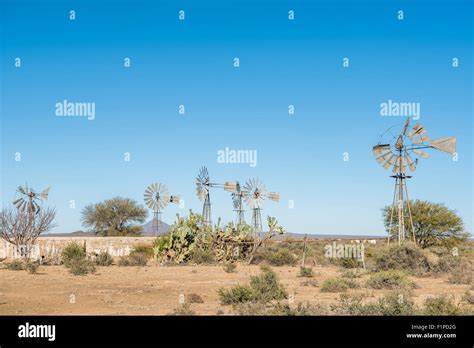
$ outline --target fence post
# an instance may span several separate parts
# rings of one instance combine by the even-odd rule
[[[307,235],[305,233],[304,239],[303,252],[302,261],[302,265],[300,266],[304,267],[305,265],[306,250],[307,246]]]

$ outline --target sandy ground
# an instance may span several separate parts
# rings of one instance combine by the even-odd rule
[[[16,271],[0,269],[0,314],[7,315],[160,315],[172,313],[179,305],[180,295],[186,296],[193,293],[200,295],[204,302],[191,304],[191,308],[196,314],[207,315],[215,315],[219,310],[226,314],[231,314],[230,306],[222,306],[219,302],[217,291],[220,287],[229,287],[239,284],[247,284],[250,276],[260,273],[258,266],[238,265],[236,273],[226,273],[221,266],[179,266],[169,267],[157,266],[135,267],[98,267],[96,273],[84,276],[73,276],[64,266],[42,266],[37,275],[29,274],[25,271]],[[321,293],[318,287],[301,285],[307,278],[298,278],[299,267],[274,267],[282,282],[294,297],[294,303],[303,302],[328,304],[334,302],[339,295],[334,293]],[[470,286],[448,284],[445,277],[433,278],[412,278],[421,288],[414,290],[415,300],[419,304],[428,296],[443,294],[453,294],[458,300]],[[320,267],[313,268],[316,274],[314,278],[319,284],[326,278],[340,275],[340,269],[336,267]],[[387,291],[362,288],[348,291],[364,293],[366,297],[376,299]],[[366,276],[358,280],[363,282]]]

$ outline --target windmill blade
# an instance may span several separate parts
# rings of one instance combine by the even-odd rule
[[[280,198],[280,193],[278,192],[270,192],[265,195],[269,198],[269,199],[273,201],[278,202]]]
[[[388,170],[391,165],[393,165],[394,162],[395,164],[396,159],[396,155],[392,154],[390,158],[383,164],[383,167]]]
[[[405,152],[405,160],[407,161],[410,171],[413,172],[416,170],[416,166],[414,162],[411,158],[409,154],[407,153],[409,152]]]
[[[229,192],[233,192],[236,191],[237,187],[237,182],[225,182],[224,185],[224,190]]]
[[[456,141],[457,141],[456,137],[446,137],[444,138],[440,138],[432,140],[429,144],[430,147],[434,148],[452,155],[456,152]]]
[[[429,158],[429,154],[422,151],[421,150],[413,149],[413,152],[419,156],[426,159]]]
[[[50,187],[49,187],[45,189],[40,193],[40,197],[45,200],[47,200],[49,195]]]
[[[390,151],[389,151],[385,153],[376,158],[376,161],[380,164],[382,164],[388,160],[391,156],[391,155],[393,156],[392,152]]]
[[[378,155],[386,153],[389,151],[390,151],[390,144],[380,144],[382,145],[377,145],[373,147],[373,154],[377,156]]]
[[[408,130],[409,125],[409,121],[410,121],[409,117],[408,117],[404,126],[402,133],[404,135],[406,135],[407,130]]]
[[[398,173],[401,165],[401,157],[399,154],[396,158],[395,165],[394,163],[393,169],[393,173]]]

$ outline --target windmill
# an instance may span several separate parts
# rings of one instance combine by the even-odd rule
[[[49,187],[38,193],[34,190],[28,187],[27,183],[25,186],[19,186],[17,189],[17,193],[19,193],[20,197],[14,200],[13,204],[16,208],[20,210],[29,212],[31,214],[38,214],[41,209],[40,205],[43,200],[47,200],[48,198],[50,187]]]
[[[203,211],[202,215],[203,219],[203,223],[206,225],[212,225],[211,211],[210,190],[212,188],[224,188],[224,190],[231,192],[236,189],[236,182],[226,182],[223,184],[215,183],[211,183],[207,168],[204,165],[200,170],[198,175],[196,179],[196,189],[198,198],[203,202]]]
[[[234,211],[237,213],[236,222],[237,225],[241,225],[245,224],[245,219],[243,205],[243,199],[250,193],[247,191],[242,191],[241,188],[240,184],[237,180],[235,190],[231,191],[229,191],[233,193],[231,195],[233,203]]]
[[[174,195],[170,195],[167,188],[164,184],[160,183],[153,183],[146,188],[144,195],[144,200],[148,207],[154,211],[154,215],[152,225],[153,234],[157,235],[161,226],[161,217],[162,209],[166,207],[169,203],[173,203],[178,204],[180,199],[179,196]]]
[[[249,193],[244,196],[246,203],[252,210],[252,221],[251,225],[256,235],[262,232],[262,226],[261,211],[264,200],[268,198],[273,201],[278,202],[281,195],[277,192],[267,192],[265,186],[261,180],[257,178],[253,178],[248,180],[244,186],[244,190]]]
[[[385,169],[390,170],[395,174],[390,177],[395,178],[395,186],[390,216],[388,244],[390,241],[390,234],[392,229],[393,217],[393,213],[397,208],[398,214],[398,245],[406,239],[406,226],[405,219],[408,218],[411,229],[413,240],[416,244],[416,241],[406,180],[413,176],[407,174],[407,166],[410,172],[414,172],[420,158],[428,158],[429,154],[421,150],[432,148],[445,152],[452,155],[456,152],[456,137],[450,137],[440,138],[432,140],[428,135],[426,130],[420,123],[416,123],[410,131],[409,128],[410,119],[408,118],[401,132],[396,134],[391,133],[392,127],[385,131],[382,135],[378,145],[373,147],[373,153],[376,157],[377,162],[381,164]],[[414,161],[411,156],[415,157]]]

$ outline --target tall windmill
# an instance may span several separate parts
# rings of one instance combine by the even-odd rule
[[[388,243],[390,239],[395,208],[397,209],[398,225],[398,245],[406,239],[406,218],[409,223],[413,239],[416,244],[416,241],[406,180],[413,176],[407,174],[407,166],[411,172],[415,172],[419,158],[428,158],[429,154],[421,150],[432,148],[445,152],[452,155],[456,152],[456,137],[450,137],[440,138],[432,140],[428,135],[426,130],[420,123],[416,123],[410,131],[409,128],[410,118],[408,118],[401,132],[393,134],[391,127],[382,134],[380,143],[373,147],[373,153],[376,157],[377,162],[381,164],[385,169],[390,170],[395,174],[390,177],[395,178],[395,186],[390,216]],[[415,157],[414,161],[411,156]]]
[[[16,208],[20,210],[29,212],[31,214],[38,214],[41,209],[40,205],[43,200],[47,200],[49,195],[50,187],[45,189],[39,193],[33,189],[28,187],[27,183],[25,186],[19,186],[17,189],[17,193],[21,196],[13,201],[13,203]]]
[[[248,180],[244,186],[244,190],[249,193],[244,196],[244,198],[247,204],[252,210],[252,221],[251,225],[254,231],[257,236],[262,232],[262,226],[261,211],[264,200],[267,199],[277,202],[279,201],[280,195],[278,192],[267,192],[264,183],[257,178],[253,178]]]
[[[225,182],[224,184],[216,183],[211,183],[207,168],[204,165],[200,170],[200,171],[196,179],[196,189],[198,198],[203,202],[203,211],[202,215],[203,219],[203,223],[206,225],[212,225],[211,211],[210,188],[223,188],[227,191],[231,192],[235,190],[236,186],[236,182]]]
[[[240,184],[237,180],[235,190],[231,191],[230,190],[233,203],[234,210],[237,214],[236,219],[236,223],[237,225],[241,225],[245,224],[245,220],[243,202],[244,197],[248,196],[249,192],[247,191],[242,191],[241,188]]]
[[[164,184],[160,183],[153,183],[146,188],[144,195],[144,200],[148,207],[154,211],[154,215],[152,223],[152,230],[154,235],[158,234],[159,231],[162,225],[161,217],[162,211],[169,203],[179,204],[180,197],[176,195],[170,195],[167,188]]]

